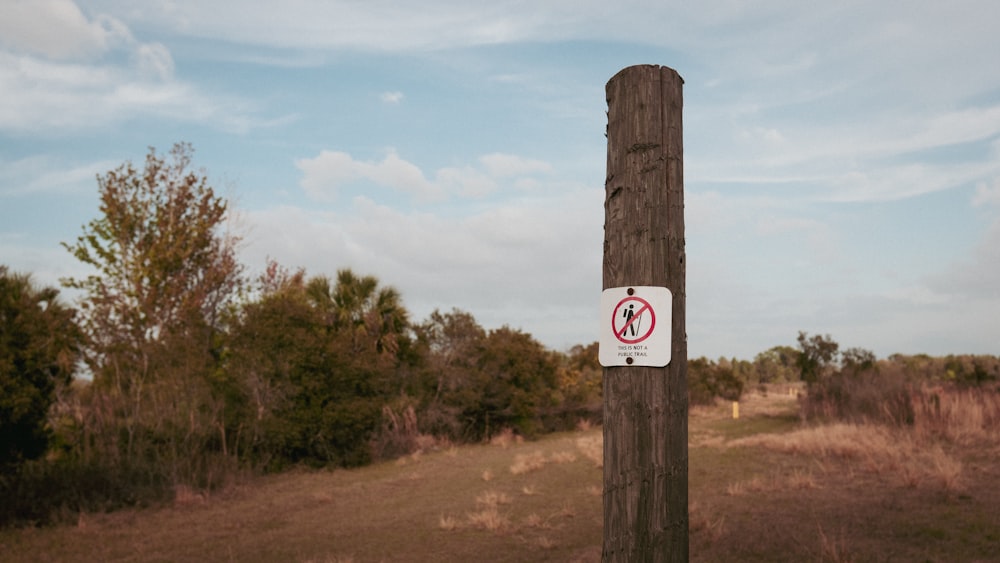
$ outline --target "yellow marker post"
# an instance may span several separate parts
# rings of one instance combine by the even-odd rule
[[[739,405],[738,401],[733,401],[732,406],[732,415],[733,419],[738,419],[739,417]]]

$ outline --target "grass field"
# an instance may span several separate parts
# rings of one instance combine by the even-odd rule
[[[75,523],[51,528],[0,531],[0,561],[278,561],[307,562],[432,561],[599,561],[602,532],[601,428],[549,436],[536,442],[521,442],[508,436],[491,444],[444,448],[357,470],[294,472],[256,479],[211,496],[180,489],[172,507],[77,516]],[[891,429],[870,425],[802,426],[797,415],[795,399],[784,393],[750,396],[740,404],[740,419],[733,420],[730,404],[692,411],[690,423],[691,560],[701,561],[1000,561],[1000,446],[995,439],[948,440],[912,429]]]

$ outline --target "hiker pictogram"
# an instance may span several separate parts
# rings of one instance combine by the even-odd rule
[[[655,311],[649,302],[637,296],[629,296],[618,302],[612,315],[612,328],[616,338],[626,344],[636,344],[644,341],[652,334],[656,323]]]

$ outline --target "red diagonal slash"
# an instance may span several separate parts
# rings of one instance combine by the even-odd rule
[[[630,317],[626,323],[618,333],[619,338],[624,337],[626,331],[629,327],[633,323],[638,321],[639,318],[646,310],[652,307],[647,303],[643,306]]]

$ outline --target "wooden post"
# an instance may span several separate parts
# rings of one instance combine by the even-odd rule
[[[682,79],[674,69],[653,65],[627,67],[611,78],[606,87],[608,108],[603,289],[636,285],[668,287],[672,294],[671,361],[665,368],[621,366],[603,368],[604,504],[603,561],[688,561],[688,456],[687,349],[685,317],[685,248],[683,207]]]

